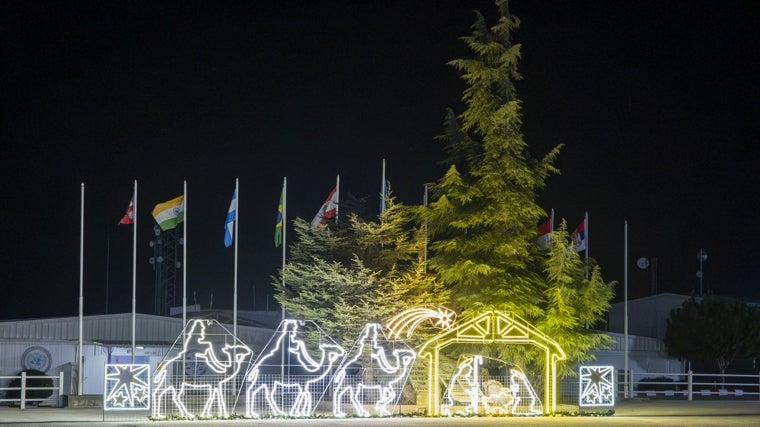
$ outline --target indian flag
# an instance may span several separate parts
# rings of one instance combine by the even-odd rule
[[[162,230],[165,231],[175,228],[178,224],[184,220],[184,196],[180,196],[173,199],[156,205],[152,211],[152,214]]]

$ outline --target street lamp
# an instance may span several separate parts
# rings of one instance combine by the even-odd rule
[[[699,279],[700,289],[699,287],[700,293],[699,291],[700,298],[703,294],[703,263],[707,258],[707,253],[701,248],[697,254],[697,259],[699,262],[699,270],[696,275]]]

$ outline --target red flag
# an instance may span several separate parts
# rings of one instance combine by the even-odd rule
[[[546,218],[545,220],[538,224],[538,237],[551,233],[552,229],[551,224],[551,218]]]
[[[551,240],[552,224],[553,219],[550,217],[543,221],[538,224],[538,235],[536,239],[536,243],[542,248],[546,248]]]
[[[119,224],[130,225],[128,224],[133,224],[134,220],[133,218],[134,212],[134,198],[131,198],[127,209],[124,215],[120,221],[119,220]]]
[[[337,187],[333,188],[322,206],[318,212],[315,216],[312,221],[312,227],[316,227],[325,224],[329,220],[335,218],[338,204],[338,198]]]

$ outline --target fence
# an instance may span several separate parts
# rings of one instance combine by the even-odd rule
[[[687,400],[717,398],[760,399],[760,375],[714,374],[696,374],[690,371],[685,374],[638,372],[629,371],[629,381],[625,382],[625,377],[621,370],[618,377],[618,396],[661,398],[686,398]]]
[[[0,387],[4,397],[0,398],[0,402],[7,402],[11,404],[17,404],[24,410],[27,404],[48,404],[52,406],[63,406],[62,396],[63,394],[64,372],[60,372],[58,376],[29,376],[26,372],[22,372],[20,376],[0,376],[0,381],[10,380],[9,386],[4,387]],[[38,396],[46,390],[50,391],[50,396],[42,398],[33,396]],[[14,380],[19,380],[19,386],[10,387]],[[49,385],[45,385],[45,380],[49,380]],[[17,390],[18,397],[13,396]],[[7,397],[10,395],[14,397]]]

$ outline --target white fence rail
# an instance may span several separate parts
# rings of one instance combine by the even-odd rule
[[[624,373],[620,372],[618,384],[618,394],[623,397],[678,398],[684,398],[688,400],[716,398],[752,399],[760,399],[760,375],[714,374],[696,374],[689,370],[686,374],[638,372],[630,371],[627,382]]]
[[[22,410],[29,404],[34,404],[47,403],[58,406],[62,406],[62,401],[64,378],[64,373],[60,372],[58,376],[29,376],[26,372],[22,372],[19,376],[0,376],[0,383],[8,382],[9,386],[16,378],[20,380],[18,387],[0,387],[1,396],[0,403],[18,404]],[[45,398],[38,398],[28,397],[35,395],[37,390],[51,390],[50,396]],[[46,379],[50,379],[50,386],[40,386],[39,381]],[[13,391],[18,391],[18,397],[8,397],[9,394],[14,395]]]

